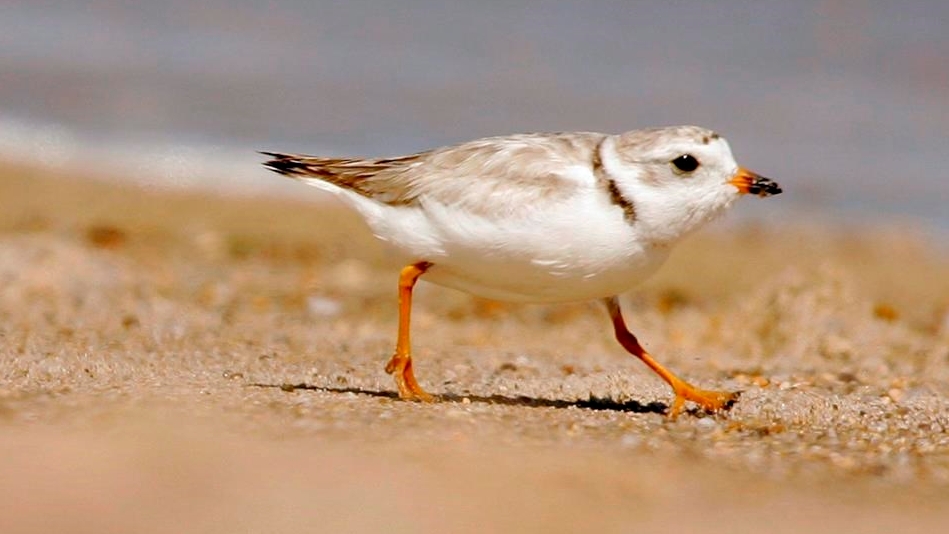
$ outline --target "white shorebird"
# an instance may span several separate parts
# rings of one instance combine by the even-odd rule
[[[377,238],[392,248],[405,265],[399,277],[399,326],[395,353],[385,367],[395,378],[401,399],[429,401],[434,399],[415,380],[409,338],[412,289],[419,278],[491,299],[526,302],[559,302],[602,299],[610,315],[618,342],[653,370],[672,387],[675,397],[667,413],[674,418],[688,400],[711,412],[726,409],[737,399],[737,393],[698,389],[670,372],[647,353],[624,323],[617,295],[644,281],[664,262],[675,242],[725,210],[742,194],[766,196],[782,193],[777,183],[738,166],[724,137],[695,125],[630,131],[619,135],[584,132],[527,134],[487,138],[402,157],[370,159],[325,157],[263,152],[272,158],[265,167],[336,194],[359,212]]]

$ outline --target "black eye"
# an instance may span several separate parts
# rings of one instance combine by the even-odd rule
[[[699,166],[698,160],[693,156],[689,154],[684,154],[674,159],[671,163],[680,171],[687,173],[695,171]]]

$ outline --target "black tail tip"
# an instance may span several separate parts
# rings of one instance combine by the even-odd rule
[[[263,151],[257,153],[272,158],[261,164],[266,168],[275,172],[286,175],[293,175],[300,174],[305,167],[303,163],[293,156],[287,154]]]

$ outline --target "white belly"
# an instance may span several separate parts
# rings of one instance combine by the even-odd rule
[[[634,230],[613,207],[595,203],[584,205],[582,199],[531,211],[517,218],[469,214],[443,206],[428,206],[423,210],[389,208],[366,220],[376,235],[396,250],[406,263],[425,261],[434,264],[422,279],[491,299],[522,302],[561,302],[587,300],[614,295],[625,291],[647,279],[668,257],[668,248],[650,248],[638,239]]]
[[[447,262],[434,265],[423,278],[433,283],[461,290],[472,294],[491,299],[516,302],[566,302],[596,299],[622,293],[648,278],[661,265],[661,261],[655,261],[650,265],[632,265],[627,269],[613,269],[605,271],[561,270],[552,271],[536,265],[520,262],[480,262],[476,264],[457,265]]]

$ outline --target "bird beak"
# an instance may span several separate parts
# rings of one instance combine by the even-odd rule
[[[779,184],[768,178],[759,175],[742,167],[739,167],[737,173],[727,182],[731,185],[735,186],[741,194],[752,194],[763,197],[780,194],[782,190]]]

